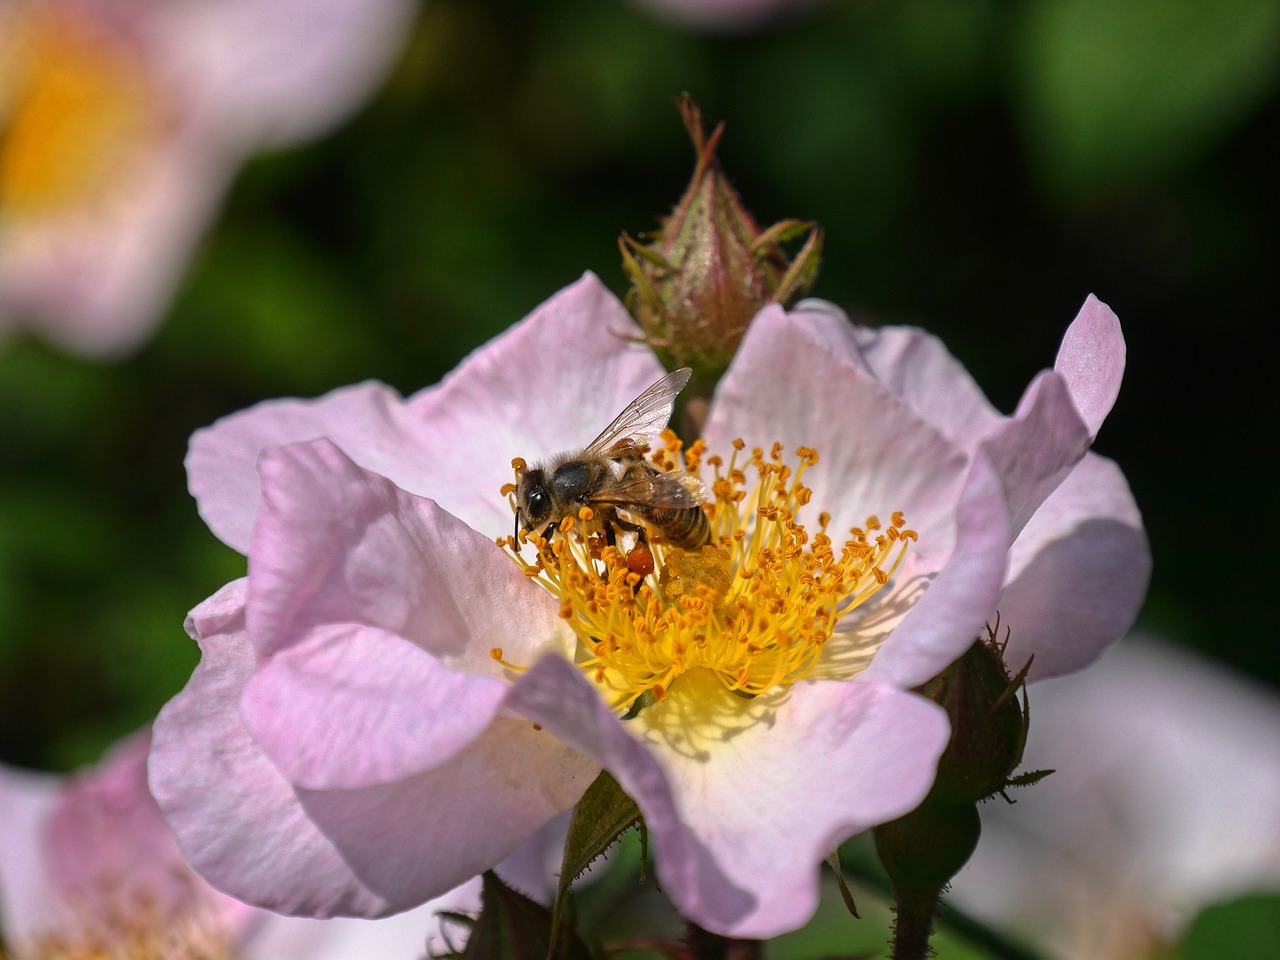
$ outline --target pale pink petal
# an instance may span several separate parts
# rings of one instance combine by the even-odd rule
[[[48,874],[45,827],[63,781],[62,777],[0,765],[0,926],[10,947],[17,947],[33,936],[53,930],[66,929],[73,920]]]
[[[701,684],[699,674],[686,674],[673,687],[668,702],[650,708],[630,723],[618,723],[579,671],[557,658],[546,658],[516,684],[510,706],[600,761],[639,804],[652,838],[661,882],[683,915],[716,932],[745,937],[769,937],[804,924],[817,904],[818,863],[848,836],[912,809],[927,791],[949,732],[944,714],[931,703],[897,690],[861,683],[802,682],[783,694],[744,701],[718,688],[679,695],[680,686]]]
[[[236,581],[190,615],[189,627],[202,645],[202,659],[185,690],[166,706],[155,723],[150,768],[151,788],[190,863],[214,885],[242,899],[280,912],[324,917],[336,914],[376,916],[407,909],[441,894],[502,859],[545,822],[575,803],[599,768],[524,721],[499,719],[469,748],[434,771],[377,787],[348,791],[305,791],[290,784],[247,732],[238,712],[243,689],[257,664],[243,624],[244,581]]]
[[[1003,423],[992,436],[981,444],[1001,479],[1010,516],[1011,529],[1016,537],[1032,515],[1086,453],[1091,441],[1088,429],[1081,419],[1064,380],[1054,372],[1044,372],[1037,377],[1026,390],[1014,415]]]
[[[96,767],[71,777],[60,794],[46,826],[47,855],[50,874],[64,899],[77,907],[85,919],[107,924],[113,913],[134,908],[151,910],[167,920],[195,910],[203,889],[191,875],[156,804],[147,789],[146,761],[150,743],[150,733],[145,731],[117,745]]]
[[[500,679],[451,671],[412,642],[375,628],[341,624],[313,629],[304,641],[272,656],[247,683],[242,703],[246,726],[286,778],[298,786],[319,789],[352,789],[400,779],[441,765],[477,739],[491,724],[508,685]]]
[[[888,326],[876,328],[854,327],[854,335],[863,360],[886,388],[961,449],[971,451],[1000,425],[1004,418],[991,404],[968,372],[937,337],[915,327]]]
[[[364,101],[382,78],[407,39],[410,20],[418,5],[408,0],[221,0],[217,3],[165,3],[154,30],[176,80],[221,129],[221,135],[248,153],[265,146],[283,146],[320,135]]]
[[[1126,346],[1117,317],[1111,309],[1091,294],[1065,334],[1055,362],[1055,369],[1068,383],[1073,398],[1092,435],[1096,435],[1118,396],[1126,362]]]
[[[198,136],[187,134],[142,148],[135,167],[123,172],[112,196],[91,209],[76,207],[6,223],[4,244],[0,245],[0,333],[7,321],[29,325],[71,351],[94,356],[120,355],[136,348],[150,333],[171,298],[181,272],[212,215],[234,168],[231,160]]]
[[[442,928],[441,911],[459,912],[474,916],[479,913],[481,881],[478,877],[416,909],[379,920],[336,918],[325,920],[299,919],[263,913],[261,922],[237,953],[240,960],[358,960],[362,958],[385,958],[389,960],[411,960],[419,957],[443,955],[449,944],[460,946],[466,942],[466,928],[453,922]]]
[[[408,494],[383,477],[359,467],[332,443],[323,440],[271,450],[262,457],[263,501],[250,552],[249,622],[255,647],[265,656],[303,638],[311,627],[323,624],[356,624],[377,627],[417,644],[451,667],[497,676],[504,671],[490,656],[492,648],[502,647],[510,662],[529,662],[549,647],[569,656],[574,640],[558,615],[557,602],[531,585],[508,555],[491,542],[429,500]]]
[[[787,312],[776,303],[764,307],[761,312],[770,315],[774,322],[781,315],[789,316],[809,339],[816,341],[824,351],[869,373],[876,374],[863,354],[861,343],[865,330],[854,325],[847,314],[835,304],[816,298],[803,300]]]
[[[422,441],[422,423],[406,409],[400,396],[393,389],[373,382],[338,389],[317,400],[270,400],[224,418],[193,434],[186,459],[189,487],[201,515],[216,536],[241,552],[247,552],[260,495],[258,460],[264,450],[301,441],[327,437],[368,470],[387,477],[404,489],[420,492],[431,486],[432,464],[417,453]]]
[[[556,454],[585,447],[635,398],[665,372],[649,348],[632,341],[642,334],[618,299],[590,272],[540,306],[520,323],[471,354],[443,381],[414,395],[409,404],[429,425],[429,436],[420,454],[433,470],[433,483],[448,490],[463,489],[483,503],[484,511],[455,509],[458,498],[451,499],[430,489],[405,488],[431,497],[489,537],[512,533],[513,512],[498,490],[513,479],[512,458],[523,457],[530,465]]]
[[[572,807],[595,779],[600,767],[536,725],[522,720],[500,718],[472,745],[438,768],[399,781],[354,791],[316,791],[297,789],[298,801],[313,823],[336,842],[348,864],[365,885],[384,892],[390,912],[415,905],[502,861],[552,818]]]
[[[661,833],[659,856],[664,886],[683,891],[682,909],[691,910],[690,916],[717,915],[730,922],[747,917],[755,903],[750,891],[733,883],[709,852],[687,829],[682,829],[679,813],[669,780],[653,753],[630,735],[579,669],[562,658],[548,655],[514,683],[507,702],[512,711],[538,722],[550,733],[570,743],[611,771],[628,794],[636,799],[655,838]]]
[[[935,570],[949,554],[954,543],[954,507],[964,480],[967,457],[880,386],[863,368],[832,351],[822,337],[810,337],[811,323],[776,310],[764,310],[754,319],[740,350],[717,389],[704,434],[710,451],[729,459],[731,439],[741,436],[749,449],[782,442],[789,457],[801,445],[817,449],[820,462],[805,473],[804,483],[814,491],[809,513],[830,512],[833,532],[863,525],[868,515],[886,518],[895,511],[904,511],[908,526],[920,534],[914,553],[936,559]]]
[[[993,614],[1006,575],[1008,552],[1012,538],[1006,504],[998,477],[982,453],[977,454],[955,512],[956,547],[941,570],[910,609],[862,675],[865,680],[912,688],[933,677],[962,653],[977,637]],[[860,625],[855,621],[848,627],[856,631]],[[911,589],[909,582],[900,589]],[[875,616],[874,608],[866,615]]]
[[[1151,569],[1151,556],[1140,515],[1121,470],[1110,460],[1089,453],[1032,518],[1013,546],[1008,584],[999,603],[1000,623],[1011,631],[1006,659],[1015,673],[1034,654],[1031,680],[1055,676],[1085,667],[1132,625],[1145,596]]]
[[[950,736],[945,713],[933,703],[893,688],[860,682],[804,681],[779,694],[747,702],[718,690],[681,703],[680,681],[673,686],[667,703],[655,705],[636,719],[644,737],[660,757],[675,792],[682,823],[665,825],[668,831],[690,830],[723,867],[731,880],[753,893],[756,902],[748,915],[731,921],[713,912],[691,915],[700,922],[735,936],[766,938],[803,926],[818,904],[817,864],[848,837],[910,811],[924,798],[933,781],[936,763]],[[710,712],[712,723],[691,735],[680,714],[686,709],[696,716]],[[679,906],[690,894],[666,883]],[[660,857],[664,835],[650,822]],[[717,692],[719,711],[707,708]]]
[[[663,373],[652,352],[627,340],[640,332],[615,297],[590,273],[540,306],[529,317],[466,359],[447,379],[404,403],[391,388],[369,383],[337,391],[317,400],[272,400],[223,419],[193,435],[186,462],[190,487],[205,521],[221,540],[246,553],[259,500],[258,456],[264,449],[322,437],[329,439],[361,467],[388,478],[405,491],[428,497],[490,538],[511,533],[515,516],[499,489],[514,478],[510,459],[522,455],[530,461],[587,444],[632,400]],[[571,344],[573,363],[566,363],[564,351]]]

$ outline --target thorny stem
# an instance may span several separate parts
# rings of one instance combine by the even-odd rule
[[[891,960],[923,960],[930,956],[930,940],[933,932],[934,920],[937,915],[939,895],[930,898],[926,896],[910,899],[901,899],[896,903]]]

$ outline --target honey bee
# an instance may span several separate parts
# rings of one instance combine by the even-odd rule
[[[660,469],[645,458],[649,442],[667,426],[675,398],[691,378],[691,369],[681,368],[662,377],[628,405],[599,436],[580,451],[563,453],[521,473],[516,492],[516,543],[521,529],[528,531],[543,528],[543,536],[549,540],[564,517],[578,515],[583,506],[592,508],[592,522],[610,545],[616,545],[619,531],[633,532],[637,541],[627,560],[632,569],[643,576],[652,571],[652,556],[647,547],[649,532],[676,547],[693,550],[709,542],[711,534],[708,518],[700,505],[705,498],[701,482],[685,473]]]

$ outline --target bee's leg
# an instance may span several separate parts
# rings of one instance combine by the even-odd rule
[[[543,539],[549,542],[557,528],[557,524],[551,522],[542,533]]]
[[[638,594],[645,578],[654,570],[653,556],[648,542],[647,529],[644,525],[627,522],[620,519],[615,519],[616,525],[634,533],[636,540],[626,557],[627,566],[632,573],[638,574],[639,578],[634,585],[633,592]]]

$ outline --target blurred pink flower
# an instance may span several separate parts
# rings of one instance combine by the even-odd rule
[[[118,354],[138,346],[163,312],[183,270],[237,167],[252,153],[318,136],[357,106],[380,79],[403,40],[413,0],[14,0],[0,8],[0,337],[10,328],[28,326],[68,349],[87,354]]]
[[[437,911],[477,909],[480,883],[475,880],[412,912],[381,921],[353,920],[317,921],[283,917],[245,905],[210,888],[188,867],[146,786],[146,760],[151,738],[144,732],[120,744],[96,768],[65,778],[0,767],[0,928],[15,960],[79,956],[109,957],[238,958],[244,960],[335,960],[376,956],[412,958],[430,947],[445,947]],[[457,942],[465,940],[465,932],[452,925],[447,933]]]
[[[818,864],[843,838],[912,809],[926,793],[949,730],[941,709],[906,690],[936,674],[970,644],[999,605],[1009,603],[1019,650],[1053,673],[1083,665],[1128,626],[1142,597],[1147,557],[1140,521],[1118,470],[1085,454],[1120,385],[1124,347],[1114,315],[1091,297],[1066,336],[1056,369],[1038,375],[1013,418],[999,417],[938,342],[915,329],[861,330],[824,302],[761,311],[714,397],[703,435],[708,451],[730,458],[736,437],[747,440],[740,460],[720,466],[713,523],[731,539],[733,584],[709,618],[697,604],[633,605],[631,589],[611,590],[588,561],[539,572],[493,544],[512,529],[512,510],[499,494],[516,453],[534,457],[581,446],[663,372],[620,303],[590,274],[470,357],[440,384],[404,400],[382,384],[364,383],[313,401],[271,400],[195,434],[187,461],[191,489],[211,530],[248,556],[248,575],[196,609],[188,625],[204,656],[189,685],[160,715],[152,758],[152,786],[189,859],[213,882],[247,900],[290,912],[376,914],[413,905],[506,856],[537,827],[573,804],[602,766],[610,770],[645,813],[664,887],[683,914],[716,931],[762,938],[802,925],[817,905]],[[808,448],[762,514],[729,499],[737,470],[781,476],[770,464],[772,443],[779,452]],[[1095,563],[1115,565],[1112,583],[1091,572]],[[1094,590],[1072,601],[1055,590]],[[1053,631],[1029,620],[1058,616]]]
[[[983,838],[972,860],[956,878],[949,898],[985,921],[1024,935],[1053,957],[1140,960],[1173,943],[1199,907],[1253,890],[1280,887],[1280,697],[1200,657],[1148,636],[1132,636],[1119,644],[1082,678],[1039,684],[1031,692],[1032,722],[1026,752],[1027,766],[1055,768],[1059,771],[1031,789],[1012,792],[1015,804],[993,801],[982,810]]]
[[[631,0],[632,5],[652,13],[662,19],[694,29],[721,32],[736,32],[749,30],[773,21],[805,13],[817,6],[820,0]]]

